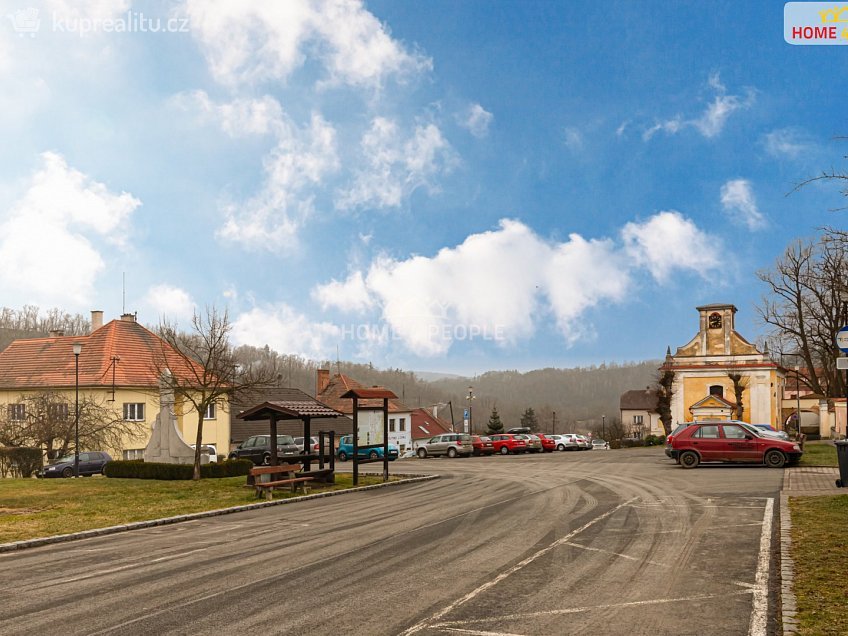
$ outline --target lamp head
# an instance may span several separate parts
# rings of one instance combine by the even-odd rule
[[[73,346],[73,353],[75,356],[79,356],[81,352],[82,347],[82,343],[74,343]]]

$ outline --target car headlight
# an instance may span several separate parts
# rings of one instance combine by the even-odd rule
[[[793,450],[795,450],[797,452],[801,452],[801,447],[800,449],[799,445],[795,444],[794,446],[793,444]]]
[[[45,468],[45,472],[51,472],[55,470],[55,466],[50,466]]]

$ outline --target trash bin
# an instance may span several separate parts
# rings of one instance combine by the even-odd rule
[[[836,480],[836,487],[840,488],[844,487],[848,487],[848,440],[840,440],[834,442],[837,449],[837,455],[839,470],[839,479]]]

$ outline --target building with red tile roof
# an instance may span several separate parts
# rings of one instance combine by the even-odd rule
[[[19,403],[22,396],[48,390],[73,397],[76,386],[74,344],[82,345],[79,357],[79,387],[81,399],[87,396],[114,407],[117,416],[130,421],[143,422],[136,437],[125,439],[124,448],[106,449],[128,458],[138,458],[146,445],[152,424],[159,409],[159,372],[166,366],[170,372],[188,379],[203,371],[199,364],[193,367],[158,336],[138,323],[134,314],[124,314],[121,318],[102,325],[102,312],[92,312],[92,331],[89,335],[65,336],[60,332],[52,332],[49,337],[16,340],[0,353],[0,403],[11,405]],[[229,451],[229,413],[225,399],[210,410],[204,428],[204,444],[215,444],[221,454]],[[176,415],[183,438],[190,443],[196,438],[197,416],[187,404],[178,405]]]
[[[418,444],[428,441],[432,437],[440,434],[453,432],[451,424],[435,416],[427,410],[423,408],[419,408],[412,411],[411,415],[412,425],[412,430],[411,434],[413,442],[413,448],[417,448]]]

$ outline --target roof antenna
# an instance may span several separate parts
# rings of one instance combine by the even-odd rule
[[[340,367],[340,363],[339,346],[337,342],[337,375],[341,375]]]
[[[125,272],[122,272],[122,315],[126,313],[125,304],[126,289],[125,276]]]

